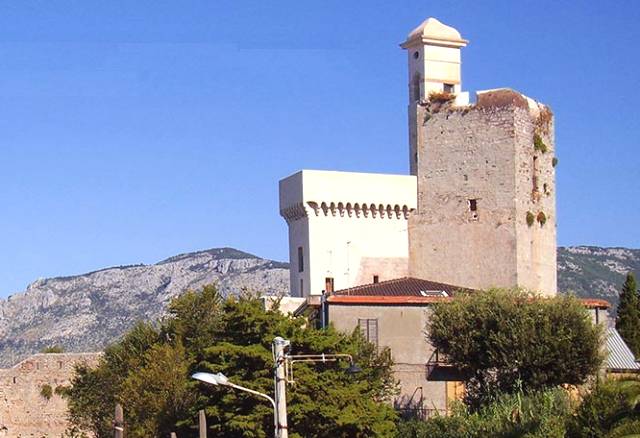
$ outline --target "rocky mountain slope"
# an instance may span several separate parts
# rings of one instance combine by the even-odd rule
[[[203,285],[216,282],[223,293],[235,293],[243,288],[273,294],[288,293],[288,265],[264,259],[230,248],[221,248],[175,256],[152,265],[121,266],[101,270],[82,275],[38,280],[28,286],[27,290],[0,301],[0,366],[12,365],[27,354],[39,351],[45,346],[60,345],[68,351],[96,351],[120,336],[138,320],[157,320],[162,316],[166,304],[173,298],[186,290],[199,288]]]
[[[618,300],[618,295],[627,273],[631,271],[640,276],[640,249],[616,248],[605,248],[590,246],[578,246],[574,247],[558,247],[558,289],[564,292],[571,291],[582,297],[592,297],[604,299],[615,305]]]
[[[197,289],[206,284],[217,282],[222,293],[235,293],[243,288],[279,295],[288,291],[288,264],[263,259],[231,248],[223,248],[179,255],[152,265],[123,266],[105,269],[82,275],[39,280],[30,285],[26,291],[0,301],[0,366],[9,366],[30,353],[36,352],[47,346],[60,345],[68,351],[97,351],[120,336],[138,320],[157,320],[162,316],[166,305],[172,298],[189,289]],[[561,291],[572,291],[582,297],[600,297],[617,304],[617,294],[627,272],[634,271],[640,275],[640,250],[620,248],[578,247],[562,247],[558,249],[558,284]]]

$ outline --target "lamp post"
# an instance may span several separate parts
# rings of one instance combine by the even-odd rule
[[[276,337],[273,341],[274,369],[275,396],[276,404],[276,430],[280,433],[275,435],[278,438],[288,438],[288,424],[287,417],[286,394],[286,363],[287,357],[285,351],[290,345],[290,341],[286,340],[281,337]]]
[[[192,378],[215,386],[219,385],[226,386],[242,391],[247,392],[254,395],[268,400],[271,404],[274,410],[274,421],[275,437],[278,437],[278,426],[276,414],[277,410],[275,400],[266,394],[232,383],[228,379],[223,373],[217,373],[215,374],[202,372],[198,372],[192,375]]]
[[[276,337],[273,341],[272,348],[274,364],[274,379],[275,393],[273,398],[267,395],[233,383],[222,373],[215,374],[200,372],[193,374],[192,378],[209,384],[227,386],[239,390],[247,392],[270,401],[274,409],[275,438],[288,438],[288,429],[286,395],[286,383],[293,383],[293,365],[297,362],[334,362],[340,359],[349,359],[350,365],[346,372],[351,373],[356,373],[362,370],[354,364],[352,356],[348,354],[325,354],[293,355],[287,354],[291,342],[280,337]]]

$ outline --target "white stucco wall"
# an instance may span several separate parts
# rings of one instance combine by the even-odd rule
[[[326,171],[304,170],[280,181],[280,212],[289,225],[289,242],[291,270],[291,292],[293,296],[320,295],[325,288],[325,278],[333,278],[335,290],[373,282],[373,276],[378,275],[380,281],[408,275],[408,243],[407,218],[416,205],[416,180],[414,176]],[[298,264],[298,247],[303,247],[304,269],[300,271]]]

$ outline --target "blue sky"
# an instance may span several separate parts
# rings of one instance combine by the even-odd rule
[[[460,30],[471,42],[463,52],[463,86],[467,91],[508,86],[551,105],[555,113],[558,166],[558,243],[640,247],[640,151],[639,84],[640,2],[499,1],[437,2],[402,1],[140,1],[0,1],[0,297],[22,290],[38,277],[74,274],[112,265],[153,262],[178,253],[227,245],[268,258],[287,259],[287,229],[277,210],[277,180],[301,168],[407,173],[406,58],[398,44],[422,20],[432,15]]]

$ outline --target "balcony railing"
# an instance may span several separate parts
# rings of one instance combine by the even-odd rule
[[[441,415],[443,416],[447,414],[445,410],[432,409],[422,408],[401,408],[397,410],[401,417],[406,420],[412,419],[421,420],[426,420],[435,416]]]

